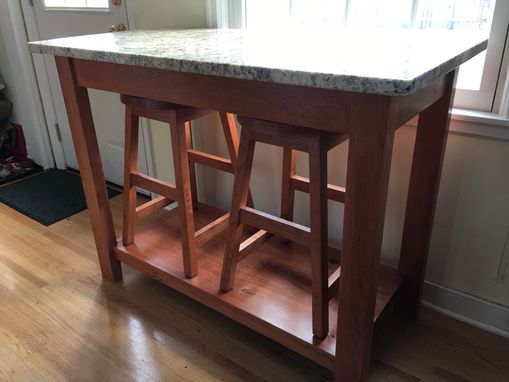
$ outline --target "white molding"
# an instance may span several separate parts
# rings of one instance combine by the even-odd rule
[[[509,118],[509,77],[508,73],[509,69],[509,26],[506,39],[504,55],[501,65],[501,72],[500,76],[499,81],[495,95],[494,107],[493,112],[499,113],[501,115]]]
[[[53,97],[49,81],[45,57],[41,55],[31,55],[34,68],[36,85],[40,100],[41,106],[44,112],[45,124],[49,137],[49,146],[52,151],[54,163],[58,169],[66,169],[66,163],[63,145],[58,139],[58,135],[56,125],[58,121],[53,101]],[[24,21],[27,35],[27,40],[31,41],[40,40],[40,35],[34,8],[31,4],[30,0],[21,0],[20,3],[22,8]]]
[[[46,121],[44,115],[34,70],[33,62],[27,48],[27,36],[20,2],[16,0],[8,0],[0,4],[0,25],[5,43],[11,70],[16,86],[17,99],[13,100],[17,110],[23,109],[23,113],[16,112],[23,126],[28,145],[29,153],[36,161],[45,168],[50,168],[54,166],[53,155],[46,127]],[[28,138],[29,134],[34,138]],[[29,139],[33,141],[28,143]]]
[[[242,29],[246,28],[246,21],[245,4],[246,6],[245,0],[229,0],[229,27],[231,28]]]
[[[509,119],[494,113],[482,112],[472,110],[454,109],[451,118],[451,122],[449,131],[453,134],[470,136],[487,139],[505,140],[509,141]]]
[[[479,328],[504,337],[509,338],[509,308],[483,300],[473,296],[429,281],[425,281],[422,304],[436,311],[453,318]]]
[[[493,139],[498,140],[509,141],[509,127],[498,126],[490,124],[485,124],[468,122],[464,121],[455,121],[453,120],[450,125],[449,132],[450,134],[461,135],[485,139]]]
[[[245,23],[244,17],[244,0],[206,0],[206,12],[207,28],[243,28]]]
[[[228,10],[229,12],[228,0],[206,0],[206,13],[207,27],[212,28],[229,28],[229,19]]]
[[[450,134],[469,136],[484,139],[491,139],[509,141],[509,119],[497,114],[472,110],[460,109],[453,109],[449,131]],[[418,122],[417,116],[405,123],[406,126],[416,127]]]
[[[216,0],[206,0],[206,19],[207,27],[210,28],[217,28],[218,23],[216,11]]]
[[[505,127],[509,128],[509,118],[498,114],[492,113],[473,110],[454,108],[452,114],[452,119],[456,121],[461,121],[486,125],[494,126]]]

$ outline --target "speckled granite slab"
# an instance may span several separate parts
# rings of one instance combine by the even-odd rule
[[[487,48],[486,38],[467,32],[412,30],[356,30],[343,28],[338,29],[265,31],[222,29],[134,31],[81,36],[28,43],[31,52],[163,69],[285,84],[386,95],[404,95],[413,93]]]

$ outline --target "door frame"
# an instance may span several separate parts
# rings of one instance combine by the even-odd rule
[[[12,100],[23,105],[24,109],[22,113],[18,113],[18,119],[24,125],[25,135],[33,159],[45,169],[54,167],[55,163],[47,127],[38,86],[37,78],[34,69],[32,56],[28,51],[27,47],[28,37],[26,31],[21,2],[16,0],[8,0],[0,5],[0,10],[5,17],[2,22],[2,32],[6,30],[11,33],[5,35],[4,39],[10,34],[11,39],[5,41],[6,52],[10,58],[12,76],[14,81],[19,84],[17,87],[18,100]],[[29,142],[27,136],[31,136],[31,142]]]
[[[66,164],[63,146],[57,126],[57,118],[46,65],[44,58],[40,55],[32,55],[32,60],[35,73],[37,91],[39,92],[40,98],[40,103],[45,116],[47,131],[50,139],[45,149],[53,153],[54,162],[57,168],[66,169]],[[33,4],[33,0],[20,0],[24,22],[26,28],[28,41],[41,40]],[[154,176],[154,162],[152,152],[152,139],[149,127],[149,121],[141,117],[140,122],[142,145],[144,146],[148,173],[147,175]],[[125,0],[125,3],[127,15],[128,29],[135,29],[133,13],[135,13],[130,1]]]
[[[60,169],[65,169],[66,165],[62,141],[59,140],[59,133],[56,126],[57,122],[56,114],[46,66],[42,55],[32,55],[31,56],[38,88],[40,99],[46,122],[46,126],[49,137],[49,148],[53,154],[55,166]],[[35,11],[31,0],[20,0],[23,14],[23,20],[26,28],[27,38],[28,41],[40,40],[40,36],[37,22],[35,16]]]

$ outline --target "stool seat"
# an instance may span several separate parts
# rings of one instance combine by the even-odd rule
[[[221,277],[221,289],[226,292],[233,287],[238,262],[256,250],[274,235],[310,247],[310,253],[312,300],[312,320],[313,334],[319,338],[327,337],[329,325],[329,301],[337,292],[339,287],[340,271],[339,266],[329,275],[329,254],[327,220],[328,199],[344,203],[346,189],[327,183],[327,151],[348,139],[346,135],[240,116],[238,120],[242,125],[238,162],[240,165],[235,178],[229,227],[229,240],[226,246]],[[280,218],[247,206],[248,189],[256,141],[283,147],[283,160],[281,206]],[[310,194],[310,228],[293,222],[294,194],[296,189]],[[303,151],[309,153],[309,178],[295,175],[296,161],[294,150]],[[242,242],[243,227],[245,223],[260,230]]]
[[[191,108],[191,107],[183,105],[162,101],[145,98],[134,96],[122,94],[121,93],[120,98],[121,102],[127,106],[135,107],[141,109],[164,110],[171,110]]]
[[[319,140],[323,143],[326,150],[330,150],[338,145],[348,139],[347,135],[316,129],[302,127],[252,118],[242,116],[238,116],[239,123],[243,126],[248,124],[253,135],[253,139],[257,141],[283,147],[291,147],[297,150],[308,152],[310,143]]]

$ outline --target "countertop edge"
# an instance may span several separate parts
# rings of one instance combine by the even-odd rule
[[[314,73],[258,67],[249,67],[231,64],[222,64],[197,61],[183,61],[179,59],[165,58],[143,55],[137,55],[114,52],[104,52],[85,49],[53,46],[47,45],[43,42],[28,42],[28,50],[33,53],[120,64],[206,75],[218,76],[237,79],[250,80],[287,85],[308,87],[331,90],[390,96],[405,96],[410,95],[423,88],[440,76],[449,72],[487,48],[488,40],[486,39],[464,52],[459,54],[433,69],[418,76],[411,80],[376,78],[370,78],[347,75],[338,75],[323,73]],[[291,78],[297,76],[301,79],[298,83]],[[145,63],[150,60],[150,64]]]

